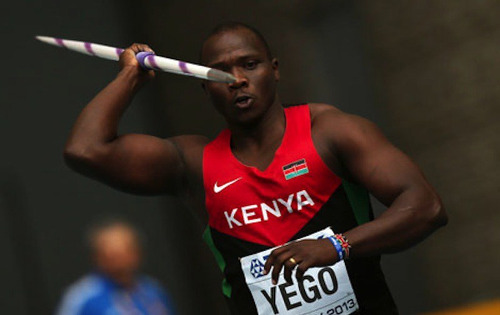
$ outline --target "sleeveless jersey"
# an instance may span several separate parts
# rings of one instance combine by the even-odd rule
[[[336,233],[343,233],[361,224],[373,219],[369,196],[366,190],[342,179],[329,169],[318,154],[312,141],[310,111],[308,105],[299,105],[285,108],[286,127],[282,142],[276,152],[270,165],[263,172],[255,167],[245,165],[234,156],[230,148],[231,132],[227,128],[205,147],[203,155],[203,177],[205,193],[205,204],[209,217],[208,226],[203,237],[211,249],[225,277],[223,283],[223,292],[233,314],[256,314],[256,308],[240,267],[239,258],[265,250],[308,235],[330,226]],[[347,270],[360,307],[360,314],[398,314],[380,267],[380,256],[366,258],[356,258],[346,261]]]

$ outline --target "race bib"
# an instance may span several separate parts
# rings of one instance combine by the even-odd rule
[[[271,274],[263,275],[265,261],[276,247],[249,256],[243,257],[240,261],[246,282],[250,290],[259,314],[267,314],[320,315],[351,314],[359,308],[353,289],[348,276],[344,261],[340,261],[330,266],[309,268],[300,282],[295,278],[295,269],[292,274],[293,283],[287,283],[284,278],[282,269],[276,285],[272,285]],[[321,231],[314,233],[301,239],[321,239],[335,234],[329,227]]]

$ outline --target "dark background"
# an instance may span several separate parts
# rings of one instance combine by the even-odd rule
[[[217,23],[229,20],[243,21],[261,29],[280,61],[282,102],[326,102],[375,121],[393,142],[414,158],[440,193],[450,216],[450,224],[413,249],[383,258],[387,278],[402,314],[413,314],[500,297],[498,212],[500,172],[497,165],[500,158],[499,90],[500,7],[498,1],[359,1],[354,4],[349,1],[219,1],[107,1],[98,2],[12,1],[2,4],[1,26],[3,39],[0,126],[0,280],[0,314],[48,314],[53,312],[65,287],[87,271],[89,264],[82,241],[83,228],[97,216],[107,213],[119,213],[133,220],[145,233],[148,239],[145,272],[159,279],[169,290],[181,314],[225,314],[218,269],[208,249],[201,240],[202,226],[189,211],[169,197],[138,197],[122,193],[72,172],[63,164],[62,151],[65,140],[76,117],[85,104],[117,74],[117,64],[42,44],[34,39],[34,35],[46,35],[125,47],[133,42],[147,42],[159,55],[196,62],[201,41]],[[188,133],[200,133],[212,137],[225,125],[204,96],[198,80],[169,74],[159,74],[156,80],[139,93],[120,126],[121,132],[141,132],[163,137]]]

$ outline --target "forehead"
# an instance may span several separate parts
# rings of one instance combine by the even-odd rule
[[[266,55],[266,48],[262,41],[250,30],[243,28],[236,28],[238,29],[224,31],[220,33],[210,36],[203,44],[201,55],[201,59],[204,64],[211,64],[223,61],[227,58],[235,58],[250,55]]]

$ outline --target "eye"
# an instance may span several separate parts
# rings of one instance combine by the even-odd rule
[[[255,69],[257,65],[257,61],[253,60],[250,60],[245,62],[245,67],[247,70],[251,70]]]

